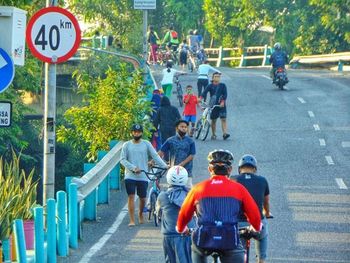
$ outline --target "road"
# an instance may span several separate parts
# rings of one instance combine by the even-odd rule
[[[350,96],[350,75],[326,71],[306,70],[289,71],[290,82],[284,91],[279,90],[271,85],[267,69],[236,69],[220,68],[223,73],[222,80],[228,86],[228,125],[231,136],[226,142],[222,140],[221,128],[218,124],[218,140],[196,141],[197,153],[194,164],[195,183],[208,177],[206,155],[212,149],[223,148],[231,151],[235,154],[234,171],[236,172],[239,157],[245,153],[250,153],[256,156],[258,163],[258,173],[267,177],[270,185],[271,210],[275,218],[270,221],[269,229],[270,233],[268,256],[268,262],[310,263],[335,262],[350,262]],[[159,229],[148,223],[131,228],[127,227],[127,217],[125,208],[126,196],[125,192],[113,192],[110,206],[100,206],[98,212],[100,219],[96,222],[84,224],[84,236],[77,250],[71,250],[71,257],[59,259],[59,262],[149,262],[164,262],[162,251],[162,243]],[[195,74],[180,77],[183,85],[191,84],[196,87]]]

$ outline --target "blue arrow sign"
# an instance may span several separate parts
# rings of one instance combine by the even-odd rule
[[[0,93],[6,90],[12,82],[14,77],[15,71],[14,64],[11,58],[4,50],[0,48]]]

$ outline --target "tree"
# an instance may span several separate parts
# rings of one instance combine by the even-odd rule
[[[86,74],[76,73],[76,78],[79,86],[79,90],[83,93],[87,102],[85,106],[79,107],[73,107],[67,110],[64,115],[68,125],[61,125],[57,131],[57,139],[61,142],[68,142],[78,151],[83,151],[87,152],[87,157],[91,160],[95,159],[98,150],[107,150],[110,140],[114,139],[119,140],[128,140],[130,135],[130,128],[133,123],[144,123],[146,132],[150,127],[150,123],[143,118],[151,112],[150,102],[145,100],[146,90],[143,86],[142,74],[138,71],[131,74],[123,66],[117,71],[110,68],[107,70],[105,78],[98,77],[94,78]]]

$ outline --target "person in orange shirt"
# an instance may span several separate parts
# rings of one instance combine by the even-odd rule
[[[189,123],[190,129],[188,130],[189,132],[189,136],[192,137],[196,121],[196,116],[197,112],[196,111],[196,107],[198,103],[198,99],[196,95],[194,94],[193,93],[193,88],[191,85],[187,85],[186,88],[186,93],[183,99],[184,105],[185,103],[183,115],[184,115],[184,120],[185,120]]]

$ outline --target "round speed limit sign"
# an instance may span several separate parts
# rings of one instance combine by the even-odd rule
[[[34,56],[43,61],[49,63],[61,63],[67,60],[74,55],[80,45],[81,33],[78,22],[74,16],[68,10],[58,7],[48,7],[38,11],[38,12],[33,15],[28,24],[26,31],[26,40],[29,48]]]

